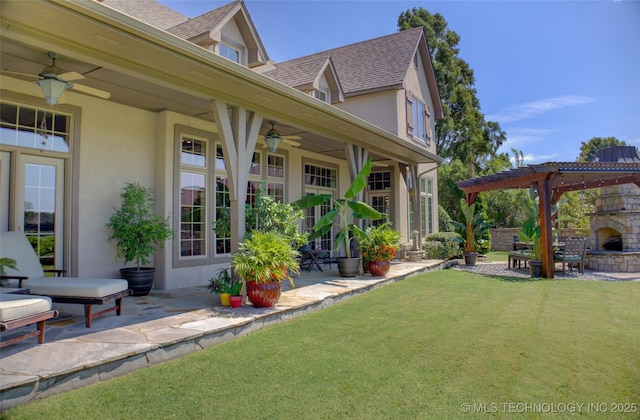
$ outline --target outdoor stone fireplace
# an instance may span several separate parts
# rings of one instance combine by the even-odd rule
[[[590,214],[590,237],[591,249],[587,252],[585,264],[590,269],[613,272],[640,272],[640,187],[634,184],[625,184],[601,188],[601,193],[596,202],[595,212]]]

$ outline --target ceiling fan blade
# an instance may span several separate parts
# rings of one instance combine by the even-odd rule
[[[81,85],[73,83],[72,89],[81,92],[85,93],[101,98],[105,99],[109,99],[112,95],[110,93],[103,90],[98,89],[83,85]]]
[[[283,139],[294,140],[302,140],[302,137],[301,137],[297,135],[285,135],[281,136]]]
[[[57,77],[62,80],[67,82],[77,80],[81,80],[85,78],[82,74],[73,71],[71,72],[66,72],[58,75]]]
[[[42,77],[38,75],[24,73],[11,71],[6,69],[3,69],[1,73],[10,76],[16,76],[33,79],[41,79]]]
[[[283,140],[283,142],[291,145],[295,147],[299,147],[301,144],[301,143],[291,140],[287,137],[284,137]]]

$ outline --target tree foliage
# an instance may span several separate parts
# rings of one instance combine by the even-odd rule
[[[625,142],[620,140],[615,137],[593,137],[587,142],[581,142],[580,153],[576,160],[578,162],[594,162],[598,157],[600,150],[614,146],[628,146]]]
[[[439,14],[432,14],[420,7],[402,12],[398,19],[398,30],[405,30],[418,27],[423,27],[432,58],[439,91],[443,107],[444,118],[436,122],[436,139],[437,153],[441,156],[452,160],[459,159],[464,163],[471,175],[475,174],[477,169],[485,158],[493,155],[506,139],[506,134],[501,129],[498,123],[485,121],[476,93],[474,73],[467,63],[458,56],[459,50],[458,45],[460,38],[457,33],[449,29],[443,16]]]

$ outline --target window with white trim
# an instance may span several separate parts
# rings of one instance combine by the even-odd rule
[[[207,252],[206,246],[208,229],[207,216],[207,180],[208,175],[207,156],[207,139],[201,139],[183,134],[181,138],[180,169],[180,222],[179,245],[179,254],[181,258],[206,256]]]
[[[419,183],[420,221],[420,233],[423,238],[427,235],[434,232],[434,216],[435,212],[434,208],[433,191],[433,178],[429,177],[423,177],[419,179]],[[413,203],[409,196],[408,203],[409,237],[412,237],[411,233],[415,228]]]
[[[229,45],[221,42],[219,46],[219,55],[237,63],[240,63],[241,57],[241,52],[240,50]]]
[[[320,89],[313,90],[313,96],[317,99],[323,102],[328,103],[330,102],[330,91],[327,89],[322,88]]]
[[[414,139],[418,139],[426,143],[431,140],[432,136],[431,123],[431,114],[428,106],[418,98],[407,91],[407,101],[406,105],[407,109],[407,134]]]

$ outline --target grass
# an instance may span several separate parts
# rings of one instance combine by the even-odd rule
[[[324,310],[295,319],[155,367],[22,406],[5,414],[9,419],[94,418],[107,419],[152,418],[365,418],[485,418],[483,411],[492,411],[505,418],[538,418],[541,413],[508,411],[520,407],[509,403],[584,404],[581,413],[588,417],[599,417],[585,406],[590,403],[640,403],[640,310],[640,284],[568,280],[508,281],[452,270],[424,274],[376,290]],[[461,411],[463,403],[470,403],[471,414]],[[637,409],[628,418],[638,418]]]

